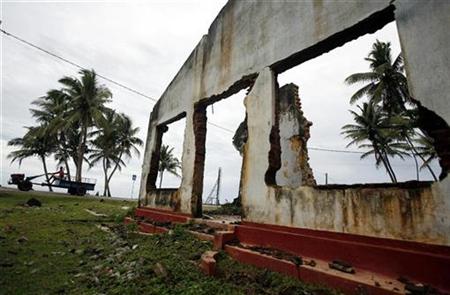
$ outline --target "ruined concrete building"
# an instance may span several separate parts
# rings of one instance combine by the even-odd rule
[[[241,187],[244,225],[268,229],[283,228],[284,233],[295,232],[313,239],[326,234],[326,241],[347,241],[352,249],[354,241],[370,241],[371,245],[383,245],[392,239],[406,247],[416,247],[408,242],[424,244],[414,251],[437,245],[446,253],[445,265],[449,266],[450,226],[450,178],[446,176],[450,168],[450,98],[450,35],[447,28],[450,22],[450,1],[437,0],[421,1],[416,0],[338,1],[315,0],[303,1],[236,1],[230,0],[221,11],[160,98],[151,114],[140,188],[140,206],[195,217],[201,217],[207,116],[206,107],[243,89],[250,89],[245,101],[248,137],[243,148]],[[306,141],[309,136],[309,123],[303,115],[298,100],[298,88],[294,85],[279,86],[276,78],[278,74],[366,34],[373,32],[396,20],[411,94],[419,105],[421,126],[434,139],[442,170],[440,181],[433,183],[349,186],[316,186],[307,158]],[[159,150],[166,125],[186,117],[182,161],[182,181],[179,188],[158,190],[155,185],[158,170]],[[447,288],[445,275],[429,277],[417,270],[413,275]],[[401,265],[407,273],[415,270],[406,269],[406,262],[384,271],[392,275],[399,274]],[[378,251],[379,255],[367,259],[384,259]]]
[[[247,115],[248,139],[244,149],[242,189],[245,221],[294,226],[384,237],[401,238],[450,245],[450,211],[449,184],[447,178],[438,183],[418,188],[389,187],[384,189],[378,188],[317,189],[310,186],[314,181],[304,151],[304,141],[294,135],[296,127],[301,130],[309,124],[301,115],[298,121],[294,113],[302,111],[293,107],[292,101],[298,94],[296,88],[288,85],[279,89],[276,80],[277,74],[367,33],[371,33],[393,20],[397,22],[411,93],[421,103],[426,125],[431,135],[436,137],[444,171],[449,167],[448,139],[443,137],[450,115],[447,86],[449,79],[448,35],[441,25],[447,22],[448,5],[446,1],[430,1],[426,6],[417,1],[353,1],[349,2],[315,1],[297,3],[278,1],[261,4],[244,1],[230,1],[222,10],[159,100],[151,115],[140,192],[141,204],[163,208],[201,217],[201,207],[206,127],[206,106],[248,87],[252,89],[245,99]],[[159,191],[155,185],[159,150],[166,125],[186,116],[186,124],[182,162],[182,184],[177,190]],[[429,70],[424,80],[424,69]],[[275,106],[279,95],[279,107]]]

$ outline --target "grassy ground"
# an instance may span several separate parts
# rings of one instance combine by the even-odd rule
[[[169,234],[146,236],[134,234],[134,228],[125,226],[120,222],[128,211],[122,207],[133,207],[133,202],[106,200],[102,202],[98,199],[0,191],[0,294],[253,294],[333,294],[324,288],[305,285],[296,280],[274,273],[238,263],[221,252],[218,257],[218,275],[214,278],[203,276],[198,267],[198,260],[204,251],[211,249],[211,243],[197,240],[179,226]],[[31,197],[35,197],[42,202],[42,207],[27,207],[22,205]],[[87,209],[107,216],[95,216],[87,212]]]

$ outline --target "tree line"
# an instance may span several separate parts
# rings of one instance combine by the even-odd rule
[[[397,183],[397,177],[389,158],[397,157],[403,159],[407,157],[412,157],[415,163],[417,180],[419,180],[419,170],[426,168],[432,176],[434,180],[438,180],[430,164],[432,160],[438,158],[432,140],[421,128],[418,123],[418,108],[416,103],[409,93],[407,81],[404,70],[403,58],[401,53],[393,60],[390,43],[377,40],[373,45],[371,50],[365,59],[369,64],[370,68],[369,72],[351,74],[345,81],[347,84],[364,83],[363,87],[356,91],[350,99],[350,104],[354,104],[364,97],[368,100],[357,106],[357,111],[350,111],[355,122],[342,127],[342,134],[351,141],[347,146],[356,145],[360,148],[367,150],[360,158],[365,158],[374,154],[377,167],[383,165],[392,182]],[[419,168],[419,160],[421,163]]]
[[[111,196],[110,182],[115,172],[126,166],[125,159],[140,155],[138,148],[143,145],[143,141],[136,136],[140,129],[134,126],[130,117],[122,113],[117,112],[106,105],[112,100],[112,93],[106,86],[99,84],[95,70],[80,70],[77,77],[66,76],[60,79],[61,88],[49,90],[46,94],[32,102],[34,107],[29,110],[38,125],[26,127],[27,131],[22,137],[9,140],[8,145],[18,147],[7,156],[20,164],[26,158],[36,156],[40,158],[47,182],[49,182],[49,176],[46,159],[52,155],[59,165],[64,165],[68,179],[73,179],[70,162],[75,166],[75,181],[81,182],[84,162],[86,162],[90,168],[97,164],[101,164],[104,175],[104,196]],[[48,190],[52,191],[51,185]]]

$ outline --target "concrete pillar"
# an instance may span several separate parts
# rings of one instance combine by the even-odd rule
[[[433,184],[433,201],[435,205],[433,216],[435,221],[434,230],[445,235],[450,227],[450,220],[448,212],[450,212],[450,176],[444,177],[450,170],[450,58],[449,50],[450,46],[450,35],[447,28],[450,21],[450,1],[442,0],[430,0],[426,1],[414,0],[399,0],[394,3],[396,8],[395,13],[402,51],[405,61],[405,69],[408,79],[408,86],[412,97],[421,103],[420,116],[425,115],[421,124],[434,140],[436,150],[440,158],[440,163],[443,170],[441,181]]]
[[[450,119],[450,56],[449,52],[450,44],[450,36],[447,27],[450,22],[450,1],[442,0],[430,0],[426,1],[418,0],[399,0],[394,2],[395,8],[395,14],[402,51],[405,61],[405,68],[408,78],[408,86],[413,97],[418,100],[427,108],[435,112],[449,123]]]
[[[139,198],[139,204],[144,206],[148,204],[147,193],[152,189],[156,189],[156,181],[158,174],[159,156],[159,152],[161,147],[162,141],[162,136],[165,131],[167,131],[167,127],[163,126],[159,126],[153,121],[151,116],[149,124],[147,140],[145,150],[144,159],[142,167],[141,181],[140,185]]]
[[[312,124],[305,118],[301,109],[301,105],[297,85],[291,83],[280,88],[278,92],[278,119],[280,139],[281,155],[281,167],[276,176],[276,181],[277,185],[290,188],[295,188],[303,185],[307,185],[311,186],[316,184],[311,168],[308,162],[309,159],[306,145],[309,138],[309,129]]]
[[[269,153],[271,149],[270,137],[272,129],[276,124],[275,111],[276,79],[272,71],[267,67],[260,72],[250,92],[244,101],[247,113],[248,138],[244,148],[242,174],[242,203],[244,215],[248,214],[250,211],[254,214],[266,212],[266,206],[265,202],[267,193],[267,186],[265,181],[266,173],[269,168]]]

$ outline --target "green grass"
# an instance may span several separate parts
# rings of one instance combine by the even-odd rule
[[[0,191],[0,294],[215,294],[334,294],[326,288],[307,285],[282,275],[236,262],[223,253],[218,254],[218,273],[216,277],[206,277],[198,268],[198,259],[203,252],[211,249],[211,244],[196,239],[181,227],[175,228],[170,234],[145,236],[133,233],[134,228],[123,225],[116,220],[122,220],[127,211],[120,207],[135,205],[129,202],[106,200],[102,202],[97,199]],[[42,202],[42,207],[38,208],[25,207],[21,205],[33,196]],[[89,214],[85,209],[104,214],[108,217],[99,217]],[[159,263],[164,270],[162,274],[155,267]],[[98,227],[111,229],[106,232]]]

